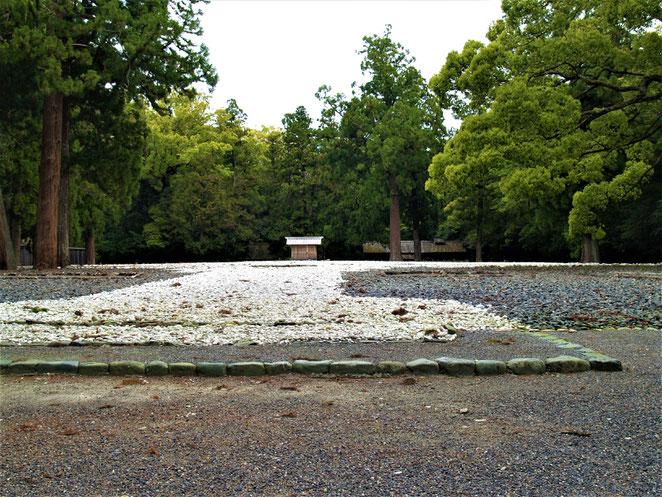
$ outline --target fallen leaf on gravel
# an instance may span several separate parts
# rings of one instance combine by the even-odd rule
[[[293,412],[289,412],[287,413],[281,414],[279,417],[295,418],[296,416],[297,415]]]
[[[103,405],[99,407],[97,408],[99,409],[106,409],[115,407],[116,406],[109,404],[105,404],[107,405]]]
[[[354,354],[352,354],[351,353],[350,358],[363,358],[367,357],[366,355],[358,353]]]
[[[216,390],[220,390],[224,389],[226,390],[230,390],[233,388],[224,384],[223,384],[216,387],[215,388]]]
[[[297,391],[301,391],[295,386],[283,386],[279,388],[282,390]]]
[[[420,304],[418,307],[418,308],[423,310],[427,308],[426,304]]]
[[[122,381],[121,385],[143,385],[148,383],[147,381],[141,378],[130,378]]]
[[[160,400],[160,396],[157,394],[155,394],[151,397],[156,400]]]
[[[170,286],[174,287],[178,287],[181,286],[181,283],[179,282],[175,282],[177,283],[174,283]]]
[[[591,433],[587,432],[583,432],[572,429],[568,429],[570,430],[561,430],[560,433],[562,434],[566,434],[578,436],[583,437],[587,437],[591,436]]]
[[[334,404],[334,401],[327,401],[325,404],[325,405],[330,406]]]
[[[69,429],[62,432],[63,435],[70,436],[76,435],[80,433],[80,431],[71,429]]]
[[[407,314],[408,311],[405,308],[401,307],[397,309],[396,309],[390,312],[394,315],[398,315],[401,316],[405,314]]]
[[[414,378],[406,378],[402,380],[401,384],[404,385],[412,385],[416,384],[416,379]]]
[[[232,314],[232,312],[231,310],[223,309],[219,311],[221,315],[222,314],[228,315]]]

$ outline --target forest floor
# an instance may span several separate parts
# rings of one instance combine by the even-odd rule
[[[27,322],[11,335],[23,315],[10,315],[13,309],[44,308],[27,316],[52,313],[44,322],[74,315],[75,309],[99,318],[126,301],[136,310],[145,302],[166,302],[169,291],[175,306],[205,304],[204,293],[174,295],[198,284],[208,283],[208,297],[231,312],[239,312],[252,295],[248,286],[230,296],[223,280],[230,273],[210,264],[211,272],[152,268],[95,268],[106,276],[84,275],[89,269],[73,270],[67,284],[57,272],[44,279],[32,272],[0,275],[2,358],[109,360],[291,360],[297,357],[343,359],[362,356],[366,360],[433,358],[442,355],[477,358],[546,357],[560,354],[559,348],[525,331],[538,328],[622,360],[625,371],[461,378],[445,377],[340,378],[299,376],[202,378],[190,377],[141,378],[3,375],[0,379],[1,496],[311,495],[640,496],[661,495],[660,382],[662,334],[659,329],[660,266],[558,267],[554,268],[441,265],[390,265],[370,263],[367,273],[337,264],[332,285],[287,290],[325,302],[380,299],[387,303],[370,305],[377,325],[364,327],[368,335],[380,328],[393,335],[320,341],[286,340],[276,320],[311,320],[310,324],[288,325],[293,331],[317,327],[326,313],[310,308],[302,313],[292,307],[260,324],[277,339],[254,345],[239,331],[228,341],[173,346],[136,344],[112,347],[113,335],[72,339],[66,324],[33,325],[54,328],[47,333]],[[557,320],[538,317],[529,309],[546,302],[542,297],[556,288],[560,293],[548,299],[558,302]],[[455,329],[454,339],[422,340],[415,333],[430,324]],[[38,343],[60,339],[70,344],[60,347],[18,345],[29,332],[39,335]],[[471,324],[471,318],[503,324],[502,328]],[[345,327],[357,336],[362,328],[345,317]],[[339,309],[329,330],[343,330]],[[498,295],[513,302],[496,313]],[[84,341],[103,340],[107,345],[80,347]],[[298,281],[288,276],[280,284],[297,286]],[[391,315],[391,309],[408,309],[405,315]],[[493,300],[476,301],[480,291]],[[277,299],[292,305],[292,294]],[[378,294],[391,284],[388,297]],[[634,294],[636,305],[623,300]],[[400,321],[411,311],[415,319]],[[521,294],[531,295],[529,307]],[[80,291],[87,284],[95,293]],[[576,270],[575,279],[563,276]]]

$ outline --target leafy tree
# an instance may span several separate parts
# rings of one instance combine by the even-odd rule
[[[35,97],[35,88],[32,77],[32,69],[26,66],[18,54],[8,54],[0,52],[6,58],[0,59],[0,66],[7,69],[0,81],[0,92],[4,96],[0,101],[0,268],[14,268],[20,263],[20,250],[22,237],[30,232],[34,223],[36,212],[36,194],[38,186],[39,134],[39,124],[40,106]]]
[[[414,60],[400,44],[391,40],[390,35],[391,26],[387,26],[385,34],[364,37],[364,47],[359,53],[365,55],[361,67],[363,74],[370,77],[360,88],[361,94],[357,109],[360,115],[352,123],[365,139],[370,181],[365,181],[365,186],[378,187],[377,178],[387,190],[390,201],[389,214],[390,260],[403,260],[400,252],[401,228],[400,197],[409,195],[418,187],[421,194],[427,167],[437,138],[444,133],[439,114],[434,114],[431,105],[432,97],[420,72],[413,66]],[[378,191],[372,190],[369,195],[378,195]]]
[[[106,88],[126,94],[128,98],[143,94],[153,105],[164,98],[174,89],[185,89],[195,82],[204,80],[213,85],[217,79],[207,60],[207,48],[196,46],[192,38],[201,33],[195,0],[179,2],[58,2],[54,0],[37,3],[9,0],[2,18],[0,53],[23,53],[33,66],[40,68],[35,78],[43,100],[43,119],[35,261],[38,267],[56,267],[57,211],[63,131],[63,120],[66,124],[67,98]]]
[[[504,18],[491,28],[487,46],[469,42],[462,54],[453,54],[433,83],[446,105],[462,116],[477,113],[494,112],[487,119],[507,133],[507,142],[487,145],[503,159],[496,169],[502,198],[501,206],[520,226],[511,226],[525,242],[537,238],[539,243],[550,230],[564,231],[571,242],[579,238],[583,243],[582,261],[598,261],[597,241],[605,236],[605,213],[616,204],[633,201],[642,194],[642,185],[653,178],[662,151],[660,147],[662,86],[660,33],[651,27],[660,14],[659,3],[644,0],[631,2],[609,2],[566,0],[551,1],[507,0],[503,2]],[[441,169],[437,168],[432,184],[441,178]],[[559,228],[563,215],[566,220],[566,229]]]

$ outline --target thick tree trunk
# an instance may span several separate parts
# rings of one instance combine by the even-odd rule
[[[413,239],[414,253],[414,257],[416,261],[422,261],[422,253],[420,231],[420,221],[415,219],[413,229]]]
[[[63,103],[62,144],[61,158],[60,179],[58,198],[58,220],[57,243],[57,255],[58,265],[62,268],[66,267],[70,265],[69,237],[69,210],[70,206],[69,185],[70,170],[69,155],[69,129],[70,125],[69,114],[69,106],[66,98]]]
[[[390,175],[390,197],[391,201],[390,210],[390,261],[402,261],[401,246],[400,219],[399,197],[396,180],[396,175],[393,171]]]
[[[45,95],[44,100],[41,158],[39,172],[39,187],[35,241],[34,267],[39,268],[57,268],[57,235],[58,201],[61,153],[63,96],[59,91]]]
[[[478,203],[478,210],[476,232],[476,247],[475,262],[483,262],[482,254],[483,234],[483,202],[482,198],[479,198]]]
[[[9,220],[10,234],[10,238],[13,243],[13,249],[17,264],[19,267],[21,264],[21,259],[22,227],[21,220],[16,216],[10,216]]]
[[[95,242],[94,231],[89,231],[86,236],[85,249],[85,264],[90,265],[96,265],[95,252]]]
[[[476,248],[475,261],[476,262],[483,262],[482,253],[482,241],[483,235],[482,230],[482,226],[479,226],[477,230]]]
[[[2,193],[0,190],[0,269],[16,269],[18,265],[18,257],[20,257],[20,251],[17,255],[15,251],[14,243],[12,242],[11,231]]]
[[[581,263],[599,263],[600,261],[598,242],[597,240],[593,239],[593,237],[589,235],[584,235],[583,238],[582,248]]]

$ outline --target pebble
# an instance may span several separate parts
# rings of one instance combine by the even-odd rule
[[[127,344],[164,343],[179,345],[213,345],[287,343],[303,340],[339,342],[376,341],[454,341],[460,332],[482,330],[565,330],[616,327],[659,329],[662,325],[660,286],[662,267],[658,265],[624,266],[585,266],[573,264],[523,264],[407,263],[320,261],[286,261],[278,262],[255,262],[101,266],[58,273],[1,274],[0,283],[0,333],[3,343],[19,345],[68,341],[74,344],[123,343]]]
[[[413,269],[379,270],[347,274],[346,292],[358,297],[362,295],[452,301],[474,305],[535,330],[623,329],[634,330],[645,328],[658,330],[662,328],[662,265],[611,265],[587,266],[576,264],[528,264],[503,265],[494,264],[453,267],[421,267]]]

